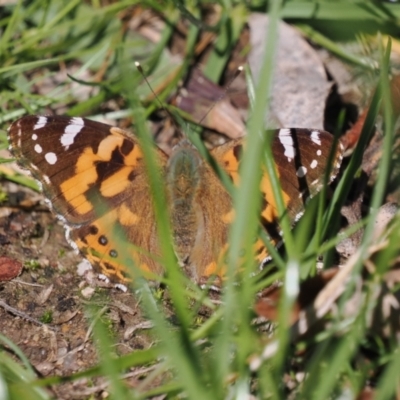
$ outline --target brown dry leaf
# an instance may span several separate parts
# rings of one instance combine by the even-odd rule
[[[366,386],[366,387],[362,389],[360,393],[358,395],[356,400],[371,400],[375,399],[375,390],[369,386]]]
[[[383,235],[386,228],[397,212],[399,208],[398,204],[390,202],[381,206],[375,219],[374,240],[378,240]],[[364,229],[361,228],[351,235],[345,238],[337,244],[336,249],[339,254],[344,258],[348,258],[356,252],[360,245],[363,237]],[[361,209],[361,200],[359,197],[355,202],[348,206],[344,206],[340,212],[346,217],[350,226],[362,220]]]
[[[351,153],[354,149],[358,142],[367,115],[369,110],[369,104],[360,114],[357,120],[353,126],[345,133],[342,138],[342,143],[346,146],[347,153]],[[399,117],[400,113],[400,75],[394,75],[391,79],[390,84],[391,98],[393,110],[394,118],[395,120]],[[369,152],[373,151],[374,154],[377,153],[374,159],[373,168],[376,167],[377,160],[381,159],[380,158],[381,152],[381,143],[382,141],[380,137],[375,135],[368,147]],[[369,157],[364,157],[364,165],[367,161],[367,165],[372,164],[369,161],[368,163]],[[372,145],[377,142],[378,146],[374,146]],[[371,97],[372,99],[373,95],[372,93]]]
[[[345,148],[347,153],[350,151],[354,150],[358,141],[360,137],[363,126],[365,122],[366,117],[368,113],[368,108],[361,113],[361,114],[354,125],[348,130],[346,132],[341,138],[343,144]]]
[[[327,78],[323,64],[318,55],[302,36],[296,30],[285,23],[281,22],[278,29],[279,39],[276,45],[276,57],[273,78],[273,85],[268,114],[266,111],[266,125],[271,128],[284,127],[310,128],[323,129],[324,125],[324,115],[326,100],[331,88],[331,84]],[[251,50],[248,59],[256,86],[257,84],[264,55],[266,38],[269,22],[268,16],[264,14],[253,13],[249,20]]]
[[[335,314],[337,310],[337,301],[344,292],[349,281],[355,264],[360,256],[360,250],[357,248],[342,268],[333,268],[326,270],[302,283],[300,287],[300,293],[290,316],[290,322],[292,326],[292,340],[309,332],[311,328],[320,327],[317,323],[322,321],[322,317],[329,312]],[[400,337],[400,293],[398,289],[400,282],[400,260],[387,271],[379,282],[365,281],[360,275],[356,279],[355,290],[347,301],[343,311],[346,318],[354,317],[359,311],[362,306],[365,294],[364,286],[369,285],[372,295],[370,300],[375,306],[368,315],[368,328],[373,332],[383,337]],[[365,263],[364,274],[374,273],[376,269],[373,262],[380,250],[387,245],[385,239],[390,231],[387,226],[396,214],[398,209],[397,204],[387,203],[380,208],[375,223],[373,246],[368,249],[369,258]],[[278,304],[281,294],[281,287],[272,287],[264,290],[255,305],[255,310],[258,315],[273,321],[277,320]]]
[[[290,318],[290,323],[293,324],[299,320],[300,312],[310,305],[325,286],[336,274],[338,272],[338,268],[331,268],[303,282],[300,286],[300,290],[298,298],[293,308]],[[281,288],[276,286],[265,289],[260,295],[260,298],[255,305],[255,310],[258,315],[272,321],[277,321],[279,302],[281,294]]]
[[[384,233],[388,225],[394,217],[399,209],[398,203],[387,203],[382,205],[379,210],[377,216],[375,220],[374,235],[374,240],[377,240],[384,235]]]
[[[77,309],[75,310],[67,310],[64,312],[60,313],[60,315],[58,315],[56,320],[53,322],[55,326],[56,325],[61,325],[66,323],[72,320],[76,315],[80,313],[81,312]]]
[[[245,126],[237,109],[234,108],[230,102],[229,98],[224,89],[206,78],[199,69],[194,69],[184,88],[181,89],[173,102],[179,108],[191,115],[192,121],[196,123],[200,123],[207,128],[212,129],[227,136],[232,139],[238,138],[244,136],[245,132]]]
[[[352,191],[356,193],[355,200],[348,200],[348,204],[344,205],[341,209],[341,214],[346,218],[348,226],[351,226],[360,222],[363,216],[362,213],[364,194],[366,183],[366,177],[362,178],[352,185]],[[342,258],[348,259],[358,248],[361,242],[364,231],[364,229],[360,227],[357,231],[341,240],[336,246],[336,250]],[[343,234],[344,229],[339,234]]]

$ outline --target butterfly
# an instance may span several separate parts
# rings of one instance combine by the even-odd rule
[[[127,282],[130,278],[127,266],[133,263],[146,273],[161,275],[166,271],[162,263],[153,201],[142,149],[134,134],[122,129],[79,117],[53,116],[25,116],[12,124],[8,131],[11,152],[21,167],[27,168],[39,183],[52,209],[65,224],[68,240],[95,268],[115,282]],[[168,155],[155,145],[153,151],[161,177],[170,220],[173,244],[178,262],[188,276],[196,282],[214,275],[222,279],[224,271],[220,264],[228,244],[228,231],[234,217],[232,198],[214,170],[189,140],[182,138]],[[280,129],[273,132],[272,151],[287,213],[292,223],[298,220],[304,210],[306,198],[314,195],[322,188],[329,155],[334,141],[333,136],[326,131],[301,129]],[[270,180],[267,173],[263,171],[260,187],[262,199],[260,222],[275,244],[279,239],[279,218]],[[245,137],[229,141],[211,150],[210,155],[236,184]],[[339,170],[344,150],[340,141],[332,157],[329,180],[333,180]],[[269,254],[260,240],[256,244],[256,259],[261,262]]]

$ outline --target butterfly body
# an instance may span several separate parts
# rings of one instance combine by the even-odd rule
[[[20,165],[28,169],[39,182],[48,201],[67,227],[67,239],[98,269],[113,280],[123,282],[129,279],[127,266],[134,264],[151,277],[166,272],[161,257],[157,223],[144,157],[137,138],[132,134],[121,129],[85,119],[56,116],[26,116],[13,123],[9,130],[10,149]],[[165,194],[167,211],[170,219],[173,245],[179,263],[189,277],[197,282],[212,275],[224,276],[223,260],[228,244],[228,232],[234,216],[231,197],[213,169],[188,140],[183,138],[174,148],[169,156],[156,146],[153,151],[164,185],[159,190]],[[333,140],[332,136],[325,131],[298,129],[283,129],[276,131],[272,145],[277,174],[281,182],[283,197],[290,220],[295,223],[303,211],[305,199],[319,191],[323,184],[326,165]],[[210,151],[211,158],[224,170],[235,185],[239,185],[239,168],[244,139],[235,139]],[[268,174],[263,169],[260,187],[262,224],[274,241],[278,241],[279,217]],[[343,150],[340,144],[334,155],[330,181],[336,175],[342,158]],[[268,254],[260,240],[256,246],[257,258],[260,262]]]
[[[167,164],[166,173],[166,182],[167,198],[171,223],[173,240],[176,254],[179,262],[186,272],[193,280],[197,281],[203,276],[205,270],[210,269],[215,273],[217,266],[215,262],[218,258],[226,242],[229,222],[223,218],[232,208],[231,198],[211,167],[200,155],[198,151],[187,139],[183,139],[175,146]]]

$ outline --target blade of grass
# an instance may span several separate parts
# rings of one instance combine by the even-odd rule
[[[366,227],[362,244],[359,251],[360,257],[355,262],[352,272],[352,280],[346,286],[346,290],[339,302],[339,309],[344,310],[344,306],[352,294],[355,283],[355,279],[360,273],[362,265],[366,258],[370,256],[368,249],[371,243],[375,222],[375,217],[378,207],[382,202],[389,172],[391,151],[393,140],[392,119],[387,73],[388,59],[390,52],[390,44],[384,57],[382,54],[381,81],[380,92],[386,105],[384,149],[384,153],[381,160],[376,185],[372,197],[372,204],[374,207]],[[304,389],[304,395],[308,398],[326,398],[333,390],[336,385],[335,381],[342,369],[341,365],[345,365],[350,362],[353,355],[358,348],[358,344],[364,336],[366,319],[369,311],[376,303],[372,295],[374,288],[372,285],[366,285],[366,295],[363,299],[363,303],[358,311],[354,322],[350,321],[350,332],[346,333],[345,338],[340,340],[340,344],[333,350],[329,347],[329,352],[334,354],[333,357],[329,357],[329,375],[320,375],[325,378],[317,380],[318,384],[315,388],[315,380],[309,380]],[[318,363],[313,363],[311,368],[318,369]],[[310,376],[314,375],[310,370]]]
[[[300,24],[296,24],[297,28],[310,40],[319,45],[323,47],[333,54],[345,61],[350,63],[361,67],[366,69],[370,71],[376,71],[377,67],[376,63],[373,59],[361,58],[360,56],[356,56],[343,49],[336,43],[325,36],[318,32],[308,25]]]
[[[95,337],[98,342],[98,346],[100,361],[99,365],[102,372],[110,380],[110,391],[114,398],[123,399],[128,398],[128,393],[127,388],[120,378],[119,373],[119,361],[117,357],[111,357],[112,341],[110,338],[104,323],[101,321],[101,317],[106,309],[105,307],[96,312],[92,309],[88,309],[93,326],[93,332]]]
[[[229,359],[232,347],[232,326],[236,326],[239,321],[240,332],[246,332],[249,327],[243,326],[249,323],[249,314],[248,305],[251,304],[248,298],[250,293],[245,281],[236,289],[233,283],[241,255],[242,248],[248,250],[253,249],[253,239],[256,235],[258,220],[259,196],[257,196],[261,174],[260,164],[264,147],[264,135],[260,134],[264,131],[264,115],[269,94],[271,88],[274,54],[281,2],[277,1],[272,3],[270,13],[270,21],[266,43],[263,67],[259,77],[254,106],[248,126],[247,146],[242,158],[241,179],[240,189],[235,192],[234,201],[236,216],[230,234],[228,254],[228,262],[227,281],[225,285],[223,298],[225,310],[225,315],[221,325],[222,336],[216,340],[216,346],[217,378],[221,380],[226,379],[232,366],[225,361]],[[246,355],[251,347],[251,343],[247,342],[240,350],[237,361],[240,368],[240,372],[245,378],[248,371],[244,371],[245,359]],[[251,250],[246,252],[250,255],[245,266],[243,276],[249,275],[253,263]],[[245,296],[238,305],[236,298],[241,298],[241,294]]]
[[[246,22],[248,13],[244,3],[240,3],[235,5],[227,5],[229,12],[223,13],[227,16],[222,18],[219,33],[216,40],[214,48],[209,57],[203,72],[204,72],[205,76],[215,82],[219,81],[224,70],[231,56],[232,51],[238,40],[242,31],[243,27]]]
[[[186,285],[182,273],[177,267],[175,256],[171,245],[169,221],[165,206],[165,192],[159,188],[164,188],[151,148],[150,136],[145,126],[144,115],[139,102],[131,90],[127,94],[135,122],[136,132],[140,142],[148,172],[150,186],[153,196],[154,207],[158,224],[157,226],[164,263],[167,267],[169,277],[175,284],[177,288],[171,288],[170,292],[176,316],[180,324],[177,332],[172,332],[163,314],[158,309],[152,296],[146,285],[142,281],[142,297],[145,310],[154,322],[156,331],[162,340],[163,353],[167,356],[169,362],[177,372],[189,396],[197,399],[208,398],[214,389],[206,386],[203,380],[204,375],[201,370],[201,364],[198,351],[191,342],[189,331],[190,322],[186,303],[182,289]],[[125,71],[122,76],[126,79],[126,87],[129,88],[131,72]]]
[[[355,1],[350,2],[343,0],[334,2],[328,1],[293,1],[285,2],[282,11],[282,19],[294,19],[325,20],[333,20],[346,21],[348,20],[365,22],[366,21],[374,22],[378,20],[388,21],[392,19],[391,15],[399,17],[400,9],[395,6],[377,7],[373,2]],[[390,13],[388,16],[388,10]]]
[[[386,400],[393,399],[397,395],[399,388],[399,382],[400,360],[400,350],[399,345],[396,350],[392,354],[392,358],[389,364],[386,368],[379,381],[377,387],[375,394],[375,399]]]
[[[382,97],[385,127],[384,128],[383,153],[379,163],[378,172],[376,182],[372,196],[370,213],[369,218],[365,227],[362,241],[360,245],[360,253],[361,255],[355,264],[352,273],[352,281],[346,286],[346,291],[341,300],[342,305],[348,299],[354,287],[355,282],[355,278],[360,272],[364,262],[371,256],[368,249],[372,244],[375,227],[375,223],[378,210],[383,201],[390,171],[391,159],[391,155],[394,139],[393,120],[393,116],[390,93],[388,76],[389,76],[388,70],[390,53],[390,40],[385,51],[381,49],[382,58],[381,62],[380,85],[380,93]]]

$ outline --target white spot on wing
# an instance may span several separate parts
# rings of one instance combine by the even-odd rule
[[[307,168],[303,166],[300,166],[296,172],[296,175],[301,178],[305,176],[307,173]]]
[[[316,144],[320,146],[321,146],[320,132],[318,131],[312,131],[311,136],[311,140]]]
[[[57,157],[55,153],[51,152],[47,153],[46,153],[44,157],[45,157],[46,160],[49,164],[54,165],[57,161]]]
[[[50,179],[47,175],[43,175],[42,178],[45,182],[46,184],[50,184]]]
[[[82,129],[84,125],[84,120],[81,118],[72,118],[69,125],[66,126],[64,133],[60,138],[61,144],[65,147],[66,151],[72,143],[73,144],[76,136]]]
[[[33,130],[35,130],[43,128],[47,123],[47,118],[43,116],[39,116],[37,121],[33,128]]]
[[[280,141],[284,148],[284,154],[288,159],[289,161],[293,159],[295,157],[296,153],[294,145],[294,142],[291,134],[290,129],[280,129],[278,135],[278,137]]]
[[[311,169],[315,169],[316,168],[318,164],[317,160],[314,159],[311,163],[310,166]]]
[[[32,134],[31,139],[32,137],[32,140],[36,141],[38,137],[36,134]]]
[[[43,150],[42,147],[38,144],[37,143],[34,147],[35,152],[40,153],[38,154],[42,153]]]
[[[321,156],[322,152],[321,150],[317,150],[317,153],[316,151],[317,156]]]
[[[66,219],[58,214],[57,217],[64,223],[65,233],[65,237],[68,243],[77,255],[79,252],[79,250],[77,244],[72,240],[70,235],[71,233],[71,227],[66,224]]]
[[[78,117],[74,117],[72,118],[71,119],[71,123],[75,124],[76,125],[84,126],[84,120],[82,118]]]
[[[66,218],[64,216],[60,214],[56,214],[57,219],[63,223],[65,229],[69,230],[69,226],[68,226]],[[52,208],[52,204],[50,200],[49,203],[51,210]],[[75,246],[70,246],[73,247]]]

